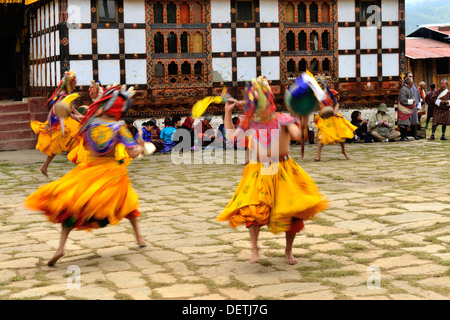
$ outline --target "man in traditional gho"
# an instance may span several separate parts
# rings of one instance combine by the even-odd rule
[[[319,212],[325,210],[328,206],[327,200],[320,194],[314,181],[289,155],[290,138],[301,140],[301,134],[298,125],[298,119],[288,115],[276,112],[272,92],[267,80],[263,77],[258,77],[250,82],[246,88],[245,115],[238,128],[234,128],[232,121],[232,113],[237,104],[242,104],[231,97],[225,105],[225,116],[224,121],[226,132],[226,139],[232,141],[237,137],[244,140],[247,130],[251,131],[251,149],[254,154],[250,157],[250,161],[244,169],[241,180],[233,196],[227,206],[217,217],[217,221],[228,221],[233,228],[243,224],[249,229],[252,251],[250,262],[254,263],[259,261],[258,237],[261,226],[267,225],[272,233],[285,232],[286,238],[285,258],[288,264],[296,264],[297,260],[293,257],[292,248],[296,233],[304,228],[303,220],[311,219]]]
[[[412,72],[407,72],[406,74],[406,78],[410,78],[413,82],[411,89],[415,103],[415,107],[410,117],[410,122],[409,126],[411,130],[412,135],[415,140],[419,140],[419,136],[418,138],[417,133],[418,128],[420,125],[420,120],[418,114],[422,109],[421,103],[422,99],[419,90],[418,86],[414,83],[413,74]]]
[[[411,123],[411,118],[413,114],[416,109],[416,102],[411,88],[412,88],[414,83],[412,77],[407,77],[405,80],[404,86],[400,89],[399,93],[398,102],[398,124],[400,128],[400,134],[401,136],[400,141],[410,141],[407,137],[407,130]]]
[[[48,177],[47,169],[54,157],[58,154],[71,150],[79,141],[73,139],[79,128],[79,121],[82,116],[71,103],[71,112],[70,117],[62,118],[57,115],[54,110],[54,106],[59,102],[73,93],[76,85],[76,74],[71,70],[64,73],[63,77],[55,91],[46,103],[50,105],[50,111],[48,114],[47,121],[43,123],[33,119],[30,124],[32,129],[37,136],[37,140],[36,149],[47,155],[46,159],[40,170],[42,174]]]
[[[425,99],[426,95],[426,83],[423,81],[422,80],[419,84],[418,89],[419,92],[421,105],[420,106],[420,110],[418,110],[418,122],[417,127],[420,131],[421,127],[421,118],[424,114],[425,116],[427,111],[426,107],[426,103]]]
[[[132,159],[143,153],[144,147],[144,141],[139,138],[137,142],[127,128],[119,121],[123,113],[129,109],[134,90],[125,91],[125,87],[113,86],[105,92],[104,96],[90,106],[81,123],[81,127],[77,135],[82,135],[89,153],[87,161],[81,163],[58,180],[45,185],[41,186],[25,200],[25,206],[32,210],[43,211],[51,222],[62,224],[62,230],[59,246],[52,258],[48,261],[47,265],[52,266],[64,255],[65,244],[69,234],[74,229],[80,230],[106,227],[108,224],[115,225],[124,218],[129,219],[133,227],[138,245],[145,246],[145,242],[138,229],[137,218],[140,214],[138,207],[138,197],[131,185],[127,171],[126,166],[119,164],[115,157],[115,150],[118,143],[124,144],[128,154]]]
[[[430,119],[433,118],[434,110],[435,106],[433,102],[432,103],[432,98],[435,93],[435,85],[433,82],[430,86],[430,91],[428,91],[425,97],[425,101],[427,106],[427,113],[425,129],[427,130]]]
[[[449,140],[445,136],[446,129],[446,125],[450,124],[450,93],[448,89],[448,81],[444,79],[440,81],[440,87],[434,94],[431,99],[435,106],[433,116],[433,120],[432,133],[429,140],[435,140],[435,132],[438,125],[442,125],[442,135],[440,140]]]

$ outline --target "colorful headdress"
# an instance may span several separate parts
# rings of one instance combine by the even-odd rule
[[[111,87],[108,86],[102,98],[90,105],[86,113],[81,122],[81,127],[79,131],[78,135],[85,131],[88,126],[94,118],[99,117],[103,115],[107,115],[113,117],[118,121],[121,117],[129,108],[131,106],[132,98],[135,94],[134,87],[130,87],[127,91],[125,85],[122,86],[113,84]]]
[[[93,102],[95,102],[99,100],[103,95],[105,90],[99,81],[95,82],[94,80],[91,80],[91,84],[88,90],[90,98],[91,98]]]
[[[50,103],[52,106],[54,102],[58,101],[61,95],[61,90],[65,90],[67,94],[69,94],[70,95],[75,88],[76,82],[76,76],[74,70],[70,70],[65,72],[57,87],[51,96],[46,103],[46,105]]]
[[[306,116],[311,112],[317,109],[320,101],[325,101],[327,97],[326,93],[324,92],[319,84],[312,74],[308,71],[305,71],[300,77],[296,78],[294,84],[293,82],[285,92],[285,101],[287,108],[288,106],[289,111],[300,116]]]
[[[264,76],[260,76],[257,78],[253,78],[247,85],[245,95],[244,119],[241,123],[241,127],[247,128],[250,121],[254,119],[258,120],[264,115],[268,112],[272,113],[276,111],[276,107],[274,103],[274,98],[273,93],[267,80]]]
[[[339,92],[329,87],[327,77],[326,77],[322,75],[316,75],[315,77],[318,83],[322,88],[323,90],[327,92],[329,97],[323,101],[323,104],[328,106],[332,104],[332,102],[336,103],[338,102],[340,97]]]

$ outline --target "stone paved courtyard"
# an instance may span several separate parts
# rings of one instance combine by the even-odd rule
[[[0,152],[0,299],[202,299],[206,300],[247,299],[324,299],[328,300],[357,299],[450,299],[450,146],[449,142],[419,140],[406,143],[347,144],[350,160],[345,160],[338,146],[325,146],[320,163],[313,162],[318,145],[306,145],[304,160],[300,156],[300,146],[293,146],[291,155],[312,177],[331,203],[330,208],[305,223],[306,227],[296,238],[294,252],[299,262],[294,266],[284,263],[284,234],[273,235],[263,228],[260,235],[261,260],[258,264],[249,264],[250,244],[248,232],[244,227],[234,229],[214,219],[231,197],[245,167],[241,164],[173,164],[170,155],[156,155],[133,161],[128,168],[134,187],[140,198],[140,228],[149,246],[140,249],[136,244],[131,226],[126,219],[117,225],[90,232],[76,230],[70,234],[65,256],[53,267],[47,267],[46,263],[58,245],[60,226],[49,223],[42,214],[26,210],[23,206],[24,199],[42,183],[57,179],[75,166],[63,156],[57,156],[49,168],[50,179],[44,178],[39,171],[45,156],[35,150]]]

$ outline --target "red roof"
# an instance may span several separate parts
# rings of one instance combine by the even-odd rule
[[[436,32],[442,33],[447,35],[450,36],[450,25],[443,25],[441,26],[422,26],[425,28],[432,30]]]
[[[413,59],[418,59],[439,58],[450,57],[450,44],[435,40],[427,38],[406,38],[406,56]]]

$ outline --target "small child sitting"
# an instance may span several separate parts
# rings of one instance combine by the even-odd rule
[[[163,141],[164,145],[164,149],[161,150],[161,153],[166,153],[170,152],[173,147],[175,146],[175,142],[173,140],[173,135],[176,130],[172,125],[172,121],[168,118],[166,118],[164,122],[165,124],[165,128],[161,131],[160,136],[160,137]]]

